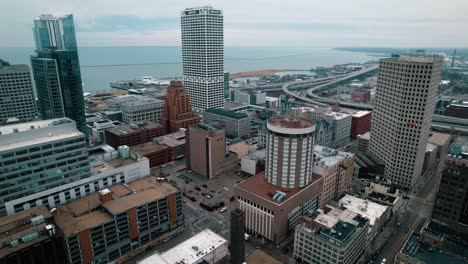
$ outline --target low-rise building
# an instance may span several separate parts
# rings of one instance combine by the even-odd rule
[[[33,208],[22,211],[16,214],[0,218],[0,263],[43,263],[58,264],[67,263],[67,255],[63,239],[63,234],[57,229],[53,220],[53,216],[45,206],[38,206]]]
[[[266,101],[266,105],[268,108],[272,108],[273,107],[277,108],[281,107],[281,100],[279,98],[275,97],[266,96],[265,101]]]
[[[365,254],[368,238],[369,220],[353,212],[332,207],[326,207],[325,210],[318,210],[315,212],[311,212],[304,216],[301,224],[297,225],[295,230],[294,249],[293,257],[300,263],[335,263],[350,264],[357,263]]]
[[[209,229],[206,229],[179,244],[164,252],[151,255],[137,262],[139,264],[173,264],[177,263],[190,264],[204,263],[211,264],[215,264],[228,257],[229,252],[228,245],[228,241],[219,235]]]
[[[364,190],[364,195],[369,199],[378,203],[386,205],[391,207],[393,213],[397,212],[403,203],[403,199],[401,191],[396,186],[392,185],[390,181],[384,182],[386,181],[373,180],[375,181],[370,181],[367,185]]]
[[[321,196],[321,207],[323,207],[333,199],[336,199],[341,196],[344,192],[350,190],[352,178],[354,174],[354,154],[340,151],[317,145],[314,145],[314,157],[313,173],[314,173],[323,177],[323,190]]]
[[[156,137],[164,135],[164,131],[163,127],[159,124],[152,122],[140,122],[135,124],[122,124],[105,130],[106,145],[107,144],[115,148],[123,145],[132,146],[145,143],[150,142]]]
[[[186,142],[185,138],[186,136],[186,129],[181,128],[179,131],[169,134],[162,136],[157,137],[153,139],[153,143],[162,144],[163,144],[171,148],[173,153],[173,160],[183,158],[186,152],[185,148]]]
[[[359,87],[355,89],[354,90],[351,94],[351,100],[355,102],[364,103],[365,103],[369,102],[371,98],[371,94],[370,90],[363,88]]]
[[[370,137],[370,132],[367,132],[363,134],[357,136],[357,152],[366,153],[368,149]]]
[[[234,137],[239,137],[246,136],[250,134],[250,122],[251,118],[247,115],[243,113],[239,113],[231,110],[217,109],[207,109],[203,115],[203,120],[205,124],[217,121],[224,123],[225,127],[226,135]]]
[[[82,263],[86,264],[95,263],[109,263],[136,250],[144,249],[148,245],[158,243],[165,235],[178,229],[185,223],[182,208],[182,199],[180,190],[165,182],[153,177],[147,177],[125,185],[116,185],[108,189],[104,189],[58,208],[55,217],[56,224],[64,235],[69,263],[75,264]]]
[[[174,156],[173,149],[166,145],[162,144],[158,144],[151,142],[141,144],[130,147],[132,153],[135,153],[139,157],[146,157],[149,161],[150,166],[151,168],[173,161]]]
[[[115,97],[106,101],[109,110],[118,111],[122,111],[122,116],[123,122],[128,124],[132,123],[136,123],[144,121],[149,121],[157,123],[160,123],[160,119],[163,115],[164,107],[165,102],[161,100],[145,96],[137,95],[127,95]]]
[[[340,208],[344,208],[350,211],[360,215],[365,218],[369,219],[369,243],[380,231],[380,230],[386,223],[390,217],[391,212],[391,208],[382,204],[365,199],[360,198],[349,194],[345,194],[339,201],[338,204]]]
[[[444,112],[444,115],[453,117],[462,118],[466,118],[468,115],[468,101],[464,101],[458,100],[460,101],[456,101],[449,103],[451,104],[447,106]]]
[[[245,156],[241,158],[241,171],[242,171],[251,175],[255,175],[264,171],[265,167],[265,159],[266,155],[265,153],[265,149],[261,149],[252,152]]]
[[[102,144],[106,142],[105,131],[117,125],[121,125],[122,123],[118,121],[113,121],[106,119],[101,119],[98,121],[96,121],[90,124],[90,123],[87,124],[89,131],[88,135],[89,141],[91,145],[95,145]]]

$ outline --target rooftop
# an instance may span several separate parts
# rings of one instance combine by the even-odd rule
[[[33,245],[49,238],[51,235],[46,232],[44,232],[49,224],[47,222],[52,216],[49,211],[45,206],[38,206],[28,209],[12,215],[0,218],[0,259],[8,255]],[[15,240],[17,244],[13,247]],[[28,235],[31,240],[28,241]]]
[[[454,142],[450,147],[449,151],[448,152],[448,157],[465,160],[468,160],[468,137],[457,137],[454,141]]]
[[[314,126],[314,122],[311,121],[304,118],[297,117],[293,117],[279,116],[280,117],[275,117],[268,120],[268,124],[276,127],[287,128],[299,129],[304,128],[309,128]]]
[[[257,249],[251,253],[245,258],[245,262],[248,264],[259,264],[257,263],[266,264],[280,264],[282,263],[271,256],[265,253],[259,249]]]
[[[398,56],[400,57],[396,57],[381,59],[382,60],[386,60],[406,62],[429,63],[433,63],[437,61],[442,61],[443,59],[442,57],[438,56],[425,55],[417,54],[405,54],[403,55]]]
[[[434,144],[438,146],[442,146],[449,143],[451,138],[452,137],[448,134],[441,133],[435,132],[431,132],[432,135],[429,137],[428,142],[429,143]]]
[[[0,135],[5,135],[14,133],[18,133],[28,131],[35,129],[40,129],[67,124],[75,122],[68,118],[57,118],[59,119],[40,120],[22,123],[19,123],[11,125],[0,126]]]
[[[435,264],[442,263],[459,264],[468,263],[468,248],[464,247],[461,245],[450,240],[446,239],[443,240],[443,244],[441,249],[435,249],[430,247],[419,240],[420,235],[413,233],[409,238],[401,251],[401,253],[412,258],[420,261],[427,264]]]
[[[130,125],[124,124],[118,125],[108,129],[107,131],[116,135],[124,135],[128,134],[137,133],[141,130],[146,129],[155,129],[163,127],[159,124],[153,122],[147,121],[144,122],[141,122],[137,124],[128,124]]]
[[[213,108],[205,110],[205,113],[210,113],[223,116],[230,118],[239,119],[243,119],[248,118],[248,115],[244,113],[239,113],[232,110],[227,110],[220,108]]]
[[[323,167],[325,166],[330,167],[335,165],[341,161],[349,157],[353,157],[355,155],[354,154],[347,152],[340,151],[330,148],[318,145],[315,145],[313,150],[315,155],[314,164],[314,169],[317,168]]]
[[[358,136],[358,137],[362,139],[366,139],[369,140],[370,138],[370,132],[367,132],[363,134]]]
[[[157,144],[152,142],[148,142],[146,143],[145,143],[133,146],[130,147],[131,151],[132,151],[140,155],[145,155],[154,152],[168,149],[169,147],[165,145],[161,144]]]
[[[98,173],[102,173],[108,170],[126,166],[138,162],[137,160],[131,157],[124,159],[122,159],[118,157],[106,160],[105,155],[99,154],[97,155],[90,155],[88,159],[92,174]]]
[[[369,219],[370,221],[370,226],[374,225],[376,221],[382,217],[384,213],[388,210],[388,206],[386,206],[354,196],[347,194],[345,194],[343,198],[339,200],[339,205],[351,211],[361,215]]]
[[[153,139],[153,142],[161,144],[164,144],[170,147],[174,147],[182,145],[185,145],[186,140],[185,139],[185,129],[176,132],[157,137]]]
[[[264,171],[236,185],[239,188],[245,191],[271,202],[272,203],[281,204],[288,200],[296,194],[305,188],[294,188],[288,189],[279,187],[272,184],[268,182],[265,178]],[[273,195],[278,191],[284,192],[287,195],[280,201],[273,200]],[[312,178],[311,185],[322,178],[316,174],[312,174]]]
[[[218,128],[210,124],[196,124],[192,126],[191,125],[190,129],[198,130],[211,131],[217,131],[222,130],[224,129]]]
[[[357,118],[362,117],[366,115],[373,113],[369,111],[358,111],[354,113],[353,112],[352,117],[356,117]]]
[[[168,183],[159,181],[154,177],[149,176],[135,181],[129,184],[118,184],[108,188],[112,194],[112,200],[102,203],[99,197],[99,193],[94,193],[80,199],[71,202],[58,208],[55,220],[57,224],[64,233],[66,237],[92,227],[103,224],[112,220],[116,214],[152,201],[160,199],[178,191],[177,189]]]
[[[140,264],[151,264],[156,263],[163,264],[186,263],[196,263],[204,257],[209,253],[225,244],[227,249],[227,240],[223,238],[209,229],[206,229],[195,235],[165,252],[161,253],[156,253],[138,262]]]

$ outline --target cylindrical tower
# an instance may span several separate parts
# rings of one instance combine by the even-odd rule
[[[311,182],[312,176],[314,138],[315,124],[311,121],[302,118],[292,117],[277,117],[270,119],[267,123],[266,163],[265,177],[268,182],[274,185],[285,188],[294,188],[306,186]]]

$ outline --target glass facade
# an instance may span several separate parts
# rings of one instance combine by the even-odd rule
[[[53,49],[65,50],[69,50],[76,51],[77,47],[75,33],[73,18],[72,14],[61,17],[55,17],[51,15],[42,15],[38,18],[33,21],[35,26],[33,30],[35,39],[36,47],[37,50]]]

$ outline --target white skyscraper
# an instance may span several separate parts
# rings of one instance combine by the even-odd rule
[[[185,9],[181,14],[182,51],[183,65],[183,79],[185,88],[190,98],[191,105],[196,111],[201,112],[210,108],[220,108],[224,107],[224,75],[223,32],[223,11],[214,9],[210,6],[204,6],[202,7]]]
[[[371,138],[369,144],[369,152],[385,161],[385,177],[391,180],[396,184],[412,189],[418,181],[422,170],[425,154],[439,82],[441,77],[442,58],[435,56],[409,55],[402,55],[398,57],[381,59],[380,62],[374,110],[372,116]]]

